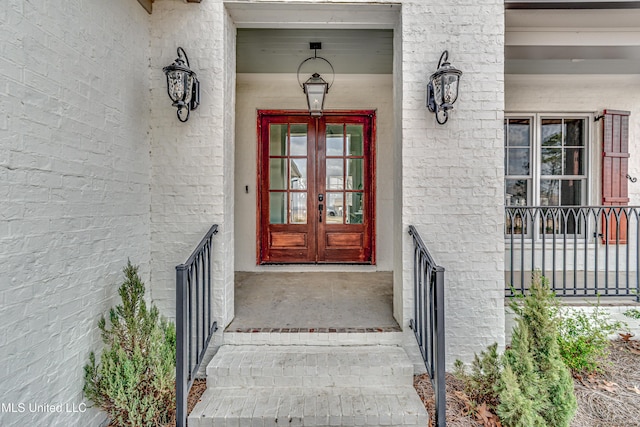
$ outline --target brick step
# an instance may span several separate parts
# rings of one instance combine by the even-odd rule
[[[372,386],[359,388],[347,387],[294,388],[284,387],[212,388],[207,389],[196,407],[189,416],[188,427],[259,426],[396,426],[415,425],[426,426],[428,421],[427,412],[412,386],[393,387]]]
[[[258,345],[222,345],[207,367],[207,390],[189,416],[189,427],[208,427],[231,426],[239,427],[291,426],[380,426],[427,425],[427,413],[413,386],[413,366],[403,348],[393,345],[348,346]]]
[[[221,347],[207,368],[207,387],[246,387],[259,386],[294,387],[331,387],[347,385],[356,387],[365,386],[396,386],[411,385],[413,380],[413,366],[402,347],[393,346],[255,346],[230,346],[226,345]]]
[[[291,345],[314,346],[341,346],[364,345],[402,345],[404,337],[403,332],[398,331],[394,332],[357,332],[359,329],[349,332],[320,332],[322,329],[312,332],[261,332],[258,328],[249,332],[225,331],[223,337],[223,344],[236,345]]]

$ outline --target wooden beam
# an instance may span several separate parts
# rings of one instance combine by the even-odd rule
[[[154,0],[138,0],[139,4],[150,14],[152,13],[152,4]]]

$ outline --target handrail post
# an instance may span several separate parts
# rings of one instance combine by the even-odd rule
[[[188,369],[187,338],[187,276],[186,278],[188,265],[183,264],[176,266],[176,427],[186,427],[188,387]]]
[[[414,319],[410,320],[410,325],[413,330],[424,362],[434,390],[436,408],[434,413],[435,427],[445,427],[446,423],[445,347],[444,278],[445,269],[437,264],[431,256],[415,227],[410,225],[409,232],[413,239],[414,250],[413,275],[414,297]]]
[[[214,224],[205,235],[185,263],[176,266],[176,427],[186,427],[188,412],[187,402],[189,392],[202,362],[207,349],[217,328],[217,322],[213,320],[211,305],[212,236],[218,233],[218,225]],[[195,323],[196,336],[192,336]],[[192,312],[195,303],[195,317]],[[194,302],[190,299],[195,295]]]
[[[434,378],[434,390],[437,402],[435,418],[437,427],[445,427],[446,419],[445,411],[446,407],[445,361],[445,327],[444,304],[444,268],[440,266],[436,266],[434,271],[435,281],[434,297],[435,301],[435,314],[436,350],[435,354],[436,358]]]

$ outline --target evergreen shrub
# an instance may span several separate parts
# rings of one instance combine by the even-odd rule
[[[568,427],[577,409],[577,403],[574,393],[572,376],[560,353],[558,316],[559,304],[549,288],[548,283],[540,274],[536,273],[533,278],[529,294],[520,296],[512,301],[510,305],[516,316],[515,325],[513,329],[511,346],[500,356],[497,350],[497,344],[492,345],[475,357],[469,374],[460,360],[455,361],[455,375],[465,383],[465,392],[476,406],[486,404],[488,409],[497,413],[503,427]]]
[[[533,278],[529,294],[518,300],[512,302],[511,307],[517,316],[516,323],[514,327],[511,347],[505,351],[503,359],[504,368],[499,385],[499,399],[498,414],[505,427],[543,426],[554,427],[568,427],[575,413],[577,406],[571,373],[562,359],[558,342],[559,337],[557,312],[558,304],[548,285],[548,281],[537,272]]]
[[[124,270],[125,280],[118,290],[122,303],[111,309],[109,315],[110,329],[103,315],[98,323],[105,346],[98,365],[94,352],[90,352],[89,363],[84,367],[85,377],[84,393],[86,397],[110,416],[112,425],[121,426],[149,427],[162,426],[170,421],[175,412],[175,326],[159,316],[159,310],[153,305],[148,309],[144,299],[145,287],[138,274],[138,268],[129,261]]]

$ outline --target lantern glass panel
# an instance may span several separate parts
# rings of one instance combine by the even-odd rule
[[[446,74],[442,76],[443,86],[443,103],[451,105],[456,101],[458,94],[458,88],[459,76],[455,74]]]
[[[307,95],[307,99],[309,110],[312,116],[318,116],[322,115],[325,93],[326,93],[327,85],[326,83],[305,83],[305,90]]]
[[[183,100],[185,93],[186,87],[185,89],[186,84],[185,73],[179,70],[172,70],[167,73],[168,92],[173,102],[178,102]]]
[[[189,74],[185,73],[186,81],[186,89],[185,87],[186,92],[184,97],[184,101],[186,104],[190,104],[192,96],[192,91],[194,80],[193,75],[194,74],[190,73]]]
[[[432,78],[432,82],[434,93],[434,100],[436,104],[437,107],[441,106],[443,102],[443,96],[442,83],[441,76],[437,76],[437,77]]]

